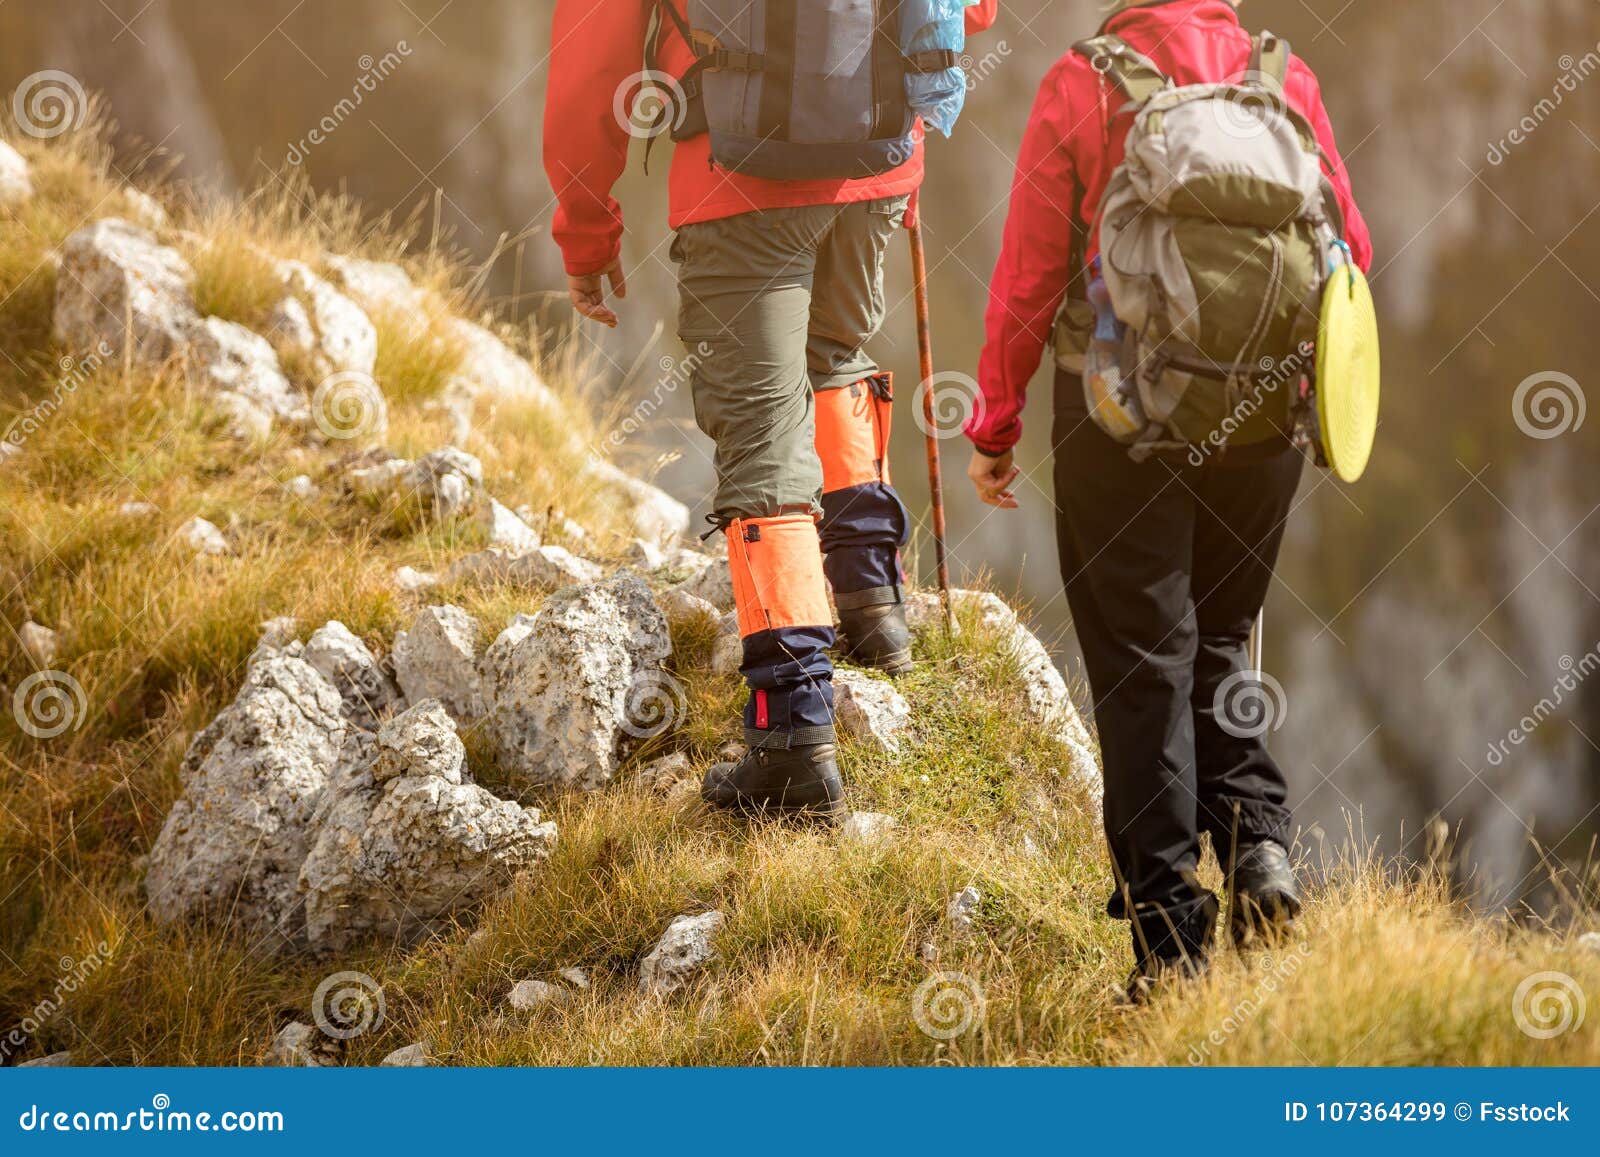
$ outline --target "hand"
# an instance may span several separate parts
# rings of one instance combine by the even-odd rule
[[[591,274],[568,276],[569,297],[576,311],[583,316],[614,328],[618,325],[618,318],[615,312],[604,304],[605,299],[604,282],[609,281],[611,289],[617,299],[623,299],[626,295],[625,280],[619,259],[603,269]]]
[[[1004,509],[1017,509],[1019,504],[1010,486],[1020,474],[1020,469],[1013,464],[1013,454],[1009,450],[997,457],[990,457],[975,449],[967,468],[967,474],[976,487],[980,500],[989,505]]]

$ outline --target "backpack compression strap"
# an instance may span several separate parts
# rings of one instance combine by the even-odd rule
[[[1149,59],[1114,34],[1106,34],[1076,43],[1072,50],[1085,58],[1098,73],[1109,78],[1132,104],[1142,104],[1164,89],[1168,83],[1167,76]]]
[[[1254,38],[1250,64],[1245,79],[1247,83],[1258,85],[1281,95],[1286,80],[1291,49],[1288,42],[1265,30]]]

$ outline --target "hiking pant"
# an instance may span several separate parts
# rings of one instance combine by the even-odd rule
[[[900,550],[909,532],[909,516],[889,482],[887,455],[892,384],[862,348],[884,321],[884,253],[903,221],[905,196],[845,204],[768,209],[682,226],[670,250],[679,267],[679,336],[693,360],[692,387],[697,424],[715,443],[716,494],[712,519],[725,528],[744,653],[742,671],[752,691],[744,716],[748,744],[781,747],[832,740],[832,667],[825,650],[835,642],[826,584],[841,608],[901,601]]]
[[[1243,710],[1218,713],[1218,688],[1248,668],[1247,639],[1263,604],[1302,469],[1302,456],[1292,448],[1232,447],[1224,458],[1194,465],[1184,457],[1156,457],[1139,464],[1088,418],[1077,376],[1058,372],[1053,444],[1059,554],[1068,602],[1090,683],[1104,768],[1104,823],[1118,886],[1107,909],[1111,916],[1135,920],[1135,954],[1173,957],[1202,948],[1217,902],[1194,878],[1204,831],[1226,872],[1236,845],[1271,839],[1288,846],[1290,825],[1285,777]]]

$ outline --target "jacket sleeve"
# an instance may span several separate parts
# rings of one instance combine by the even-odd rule
[[[1373,258],[1372,244],[1368,227],[1355,200],[1349,174],[1337,148],[1330,119],[1322,99],[1319,82],[1307,67],[1304,71],[1307,96],[1302,111],[1310,121],[1326,158],[1324,170],[1333,184],[1345,224],[1345,239],[1358,266],[1365,272],[1370,271]]]
[[[1000,253],[991,282],[985,320],[986,340],[979,360],[979,400],[964,430],[980,451],[993,455],[1011,448],[1021,436],[1021,414],[1028,384],[1039,364],[1073,271],[1070,267],[1074,216],[1080,193],[1075,169],[1067,144],[1074,130],[1074,116],[1068,96],[1071,57],[1059,62],[1045,78],[1038,92],[1020,148]]]
[[[572,275],[594,273],[608,266],[619,255],[623,228],[621,208],[610,192],[626,166],[630,135],[613,110],[620,91],[624,109],[641,74],[650,0],[558,0],[555,7],[543,133],[543,160],[557,203],[551,231],[563,254],[565,269]]]
[[[997,16],[999,0],[980,0],[965,9],[964,18],[966,35],[970,36],[988,29],[992,26]]]

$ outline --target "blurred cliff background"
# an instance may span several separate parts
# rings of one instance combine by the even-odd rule
[[[1592,0],[1248,0],[1244,22],[1283,34],[1317,71],[1378,250],[1374,284],[1384,319],[1386,400],[1379,447],[1370,474],[1354,488],[1309,473],[1268,613],[1267,667],[1283,688],[1273,742],[1289,768],[1309,849],[1341,844],[1353,829],[1388,853],[1449,854],[1483,903],[1539,898],[1552,886],[1542,860],[1589,861],[1600,809],[1600,419],[1585,422],[1586,390],[1600,383],[1589,357],[1600,315],[1600,6]],[[302,179],[416,221],[417,245],[455,245],[484,263],[484,296],[507,317],[556,332],[570,326],[539,149],[551,0],[9,0],[0,4],[0,85],[18,101],[42,71],[58,71],[105,100],[118,125],[126,172],[176,170],[200,197]],[[1099,23],[1097,0],[1010,0],[993,31],[970,45],[972,93],[955,140],[933,142],[925,201],[939,369],[972,373],[978,355],[986,280],[998,246],[1012,159],[1036,85],[1050,63]],[[689,399],[661,362],[674,356],[672,267],[665,257],[664,160],[643,175],[637,154],[618,193],[627,211],[629,296],[618,332],[590,331],[597,405],[652,415],[616,452],[633,467],[655,462],[668,489],[702,506],[710,484],[709,446],[693,427]],[[945,441],[956,569],[1021,595],[1071,671],[1077,664],[1054,559],[1048,450],[1049,383],[1041,372],[1019,461],[1030,474],[1021,513],[990,512],[967,499],[962,440]],[[915,357],[906,255],[894,254],[889,324],[875,348],[881,364],[914,381]],[[923,508],[921,437],[903,407],[894,463],[914,508]]]

